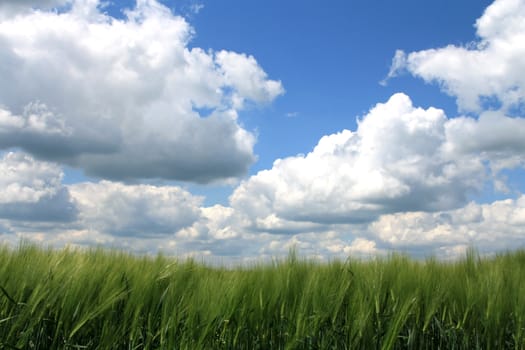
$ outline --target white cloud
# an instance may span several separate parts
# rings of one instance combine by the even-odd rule
[[[31,156],[18,152],[9,152],[0,159],[0,202],[0,217],[12,220],[33,221],[70,221],[75,219],[76,209],[70,197],[68,190],[61,183],[63,174],[60,168],[55,164],[35,161]]]
[[[199,256],[206,255],[212,262],[216,258],[220,258],[222,262],[226,258],[227,262],[237,261],[258,256],[258,251],[267,239],[268,235],[251,234],[244,229],[245,224],[242,219],[233,208],[220,205],[213,205],[215,206],[201,208],[201,216],[192,226],[180,230],[168,244],[171,250],[178,253],[193,256]]]
[[[216,54],[216,60],[221,69],[227,83],[233,87],[235,92],[232,97],[234,104],[241,108],[245,99],[260,103],[266,103],[270,102],[285,92],[280,82],[267,79],[267,75],[258,65],[254,57],[222,50]]]
[[[277,160],[271,169],[261,171],[240,184],[230,198],[241,229],[295,237],[299,240],[304,239],[305,234],[317,237],[317,248],[325,253],[358,252],[366,256],[367,247],[378,253],[386,249],[418,246],[424,254],[438,247],[445,247],[441,253],[450,255],[463,249],[472,237],[473,229],[459,223],[459,217],[476,219],[480,215],[470,204],[460,210],[488,181],[492,181],[497,190],[506,191],[506,179],[498,173],[502,170],[524,166],[523,155],[525,148],[525,120],[518,118],[509,118],[498,112],[484,112],[479,119],[467,117],[448,119],[442,111],[434,108],[424,109],[415,107],[405,94],[396,94],[385,103],[379,104],[360,120],[356,131],[347,130],[322,137],[313,151],[308,154]],[[449,223],[449,213],[455,210],[456,224]],[[330,231],[334,238],[323,239]],[[454,241],[455,248],[448,245]],[[363,228],[363,223],[371,226]]]
[[[61,185],[62,171],[56,166],[49,163],[35,162],[33,158],[22,153],[9,152],[3,156],[0,162],[0,187],[2,187],[0,194],[0,203],[22,202],[31,203],[37,202],[43,197],[56,195]]]
[[[153,237],[161,235],[172,235],[183,228],[191,226],[200,216],[200,206],[202,198],[193,196],[188,192],[178,187],[173,186],[127,185],[106,181],[102,181],[98,183],[80,183],[69,186],[70,193],[75,200],[79,209],[79,222],[85,228],[109,235],[135,237]]]
[[[349,256],[360,255],[367,255],[370,257],[376,256],[379,252],[374,241],[362,238],[357,238],[349,245],[345,245],[343,249],[344,253]]]
[[[379,215],[366,223],[314,223],[282,219],[274,213],[265,217],[251,216],[243,208],[222,206],[202,207],[203,199],[175,186],[128,185],[106,181],[65,185],[61,183],[62,172],[56,164],[37,161],[24,153],[6,153],[0,163],[0,183],[3,189],[0,206],[0,240],[16,244],[22,237],[58,247],[66,245],[89,246],[96,244],[144,253],[164,252],[181,256],[197,256],[213,263],[226,263],[264,261],[287,255],[290,249],[296,248],[301,255],[317,259],[344,258],[348,256],[368,257],[394,250],[400,250],[418,256],[437,255],[441,257],[460,257],[468,246],[474,245],[483,253],[525,246],[525,196],[483,204],[469,203],[461,208],[431,212],[416,211],[410,212],[403,211]],[[55,215],[69,213],[61,218]]]
[[[29,12],[34,9],[48,9],[57,7],[61,7],[71,3],[71,0],[2,0],[0,3],[0,18],[13,16],[17,14],[25,12]]]
[[[477,154],[482,153],[484,158],[488,159],[495,173],[503,169],[510,169],[525,165],[525,159],[522,157],[525,152],[525,118],[511,118],[504,115],[499,112],[490,111],[481,113],[478,119],[462,117],[452,119],[446,124],[447,146],[450,152],[464,154]]]
[[[469,193],[480,189],[492,176],[485,168],[492,167],[495,174],[502,168],[521,165],[513,162],[523,152],[521,138],[508,136],[521,133],[523,121],[490,111],[477,120],[466,117],[447,119],[442,110],[416,108],[405,94],[396,94],[385,103],[378,104],[360,120],[356,131],[345,130],[336,134],[324,136],[311,153],[276,161],[272,169],[262,171],[240,184],[230,198],[231,206],[202,207],[203,199],[175,186],[128,185],[107,181],[62,186],[62,170],[55,164],[37,161],[24,153],[7,153],[0,167],[3,201],[11,206],[13,201],[25,201],[17,216],[0,204],[1,225],[5,228],[2,240],[16,242],[13,237],[24,237],[56,246],[101,244],[144,253],[162,251],[180,256],[196,255],[214,263],[244,262],[286,255],[291,248],[297,248],[302,255],[322,259],[351,256],[367,257],[397,249],[419,256],[435,254],[441,257],[455,257],[473,243],[484,251],[523,245],[524,197],[480,205],[468,202]],[[38,223],[38,218],[49,214],[49,207],[56,212],[69,208],[75,214],[58,224]],[[30,112],[18,117],[5,114],[0,120],[2,128],[17,123],[30,124]],[[62,125],[48,115],[43,124]],[[42,198],[55,198],[55,206],[49,206]]]
[[[402,248],[414,254],[426,255],[435,254],[440,256],[447,255],[461,254],[465,247],[474,246],[481,252],[485,253],[525,247],[525,196],[521,195],[516,199],[506,199],[487,204],[477,204],[472,202],[464,207],[455,210],[433,213],[416,212],[412,213],[398,213],[381,216],[378,220],[370,224],[369,229],[382,244],[387,243],[392,250]]]
[[[0,161],[0,185],[3,189],[0,193],[0,240],[5,243],[16,244],[23,238],[60,248],[66,245],[81,246],[104,245],[110,247],[125,249],[141,253],[154,253],[161,251],[182,256],[207,252],[211,257],[255,255],[259,246],[264,240],[264,235],[250,235],[242,232],[242,226],[232,208],[220,206],[202,207],[203,198],[196,196],[177,186],[132,185],[107,181],[79,183],[68,185],[62,185],[62,171],[58,165],[37,160],[22,152],[9,152]]]
[[[36,160],[33,156],[79,167],[91,174],[111,179],[162,178],[204,182],[238,176],[254,161],[255,135],[242,128],[237,115],[247,104],[267,104],[285,91],[280,82],[269,79],[254,57],[241,53],[188,48],[193,32],[188,23],[154,0],[142,0],[120,21],[103,14],[98,0],[75,0],[69,10],[46,12],[45,8],[62,5],[65,1],[40,2],[41,11],[34,11],[35,1],[1,3],[0,10],[0,71],[0,149],[20,147],[34,154],[4,153],[0,166],[0,240],[16,244],[21,236],[55,246],[99,244],[153,254],[160,250],[182,256],[196,255],[213,262],[246,261],[283,256],[296,247],[301,255],[323,259],[352,255],[364,257],[396,249],[420,256],[458,257],[472,244],[485,252],[525,246],[525,196],[480,205],[468,200],[490,180],[501,191],[509,190],[501,170],[524,167],[525,119],[508,117],[524,99],[523,60],[523,2],[508,0],[497,0],[477,22],[479,41],[467,47],[449,47],[406,54],[397,50],[387,79],[405,70],[428,81],[439,81],[465,111],[481,111],[478,118],[460,117],[449,120],[441,109],[415,107],[407,95],[397,94],[374,107],[358,121],[357,131],[346,130],[322,137],[311,153],[277,160],[271,169],[263,170],[239,184],[230,198],[230,206],[202,207],[203,199],[175,186],[132,185],[109,181],[62,185],[62,170],[57,163]],[[500,111],[482,111],[485,99],[499,100],[504,106]]]
[[[525,3],[521,0],[496,0],[475,23],[479,40],[464,47],[450,45],[444,48],[432,49],[414,52],[407,54],[397,51],[388,77],[394,77],[399,70],[406,70],[428,82],[436,82],[440,83],[445,92],[457,98],[457,103],[461,110],[470,111],[479,111],[484,108],[487,101],[492,103],[501,104],[505,110],[523,106],[525,102],[525,37]]]
[[[238,231],[239,226],[236,220],[235,212],[232,208],[219,205],[215,205],[211,207],[206,207],[201,209],[201,218],[191,227],[181,230],[177,233],[177,237],[181,238],[204,239],[208,239],[221,240],[235,238],[239,237],[242,233]]]
[[[71,128],[66,127],[64,119],[50,111],[44,103],[36,102],[26,105],[21,115],[13,115],[10,111],[0,108],[0,147],[7,148],[15,144],[25,143],[26,148],[35,149],[37,154],[53,153],[59,155],[69,151],[63,148],[63,142],[67,142],[72,133]]]
[[[459,207],[467,202],[469,194],[480,189],[486,179],[483,160],[479,153],[465,155],[451,151],[446,131],[450,122],[441,110],[433,108],[425,109],[414,107],[406,94],[396,94],[386,103],[375,106],[358,124],[358,129],[354,132],[347,130],[321,138],[314,150],[308,154],[277,160],[272,169],[261,171],[242,183],[231,196],[231,205],[250,219],[255,229],[268,228],[273,225],[284,229],[282,223],[288,221],[312,225],[322,224],[371,222],[381,214],[408,211],[437,211]],[[293,232],[293,225],[287,224],[288,228]]]
[[[400,50],[396,50],[395,54],[392,60],[391,66],[386,78],[381,81],[380,80],[380,85],[385,86],[387,85],[389,79],[393,78],[399,75],[405,68],[407,64],[406,59],[406,55],[404,51]]]
[[[50,8],[64,5],[71,2],[71,0],[2,0],[1,5],[6,7],[11,6],[16,6],[25,7],[30,9],[37,8]]]
[[[126,12],[126,19],[119,20],[102,13],[99,0],[76,0],[66,12],[27,11],[15,17],[0,20],[0,59],[6,69],[0,68],[0,118],[1,148],[19,147],[45,160],[53,160],[83,169],[89,174],[111,179],[164,178],[198,182],[207,182],[235,177],[245,173],[255,159],[253,152],[254,134],[242,128],[237,120],[239,111],[247,100],[253,103],[269,103],[284,91],[279,81],[270,80],[252,56],[225,51],[213,52],[187,46],[194,32],[185,20],[154,0],[138,1],[135,8]],[[200,114],[203,109],[207,111],[205,116]]]

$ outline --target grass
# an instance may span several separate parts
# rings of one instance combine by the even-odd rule
[[[205,266],[192,260],[178,260],[166,257],[139,257],[121,252],[98,249],[83,251],[68,249],[57,251],[44,249],[28,244],[22,244],[16,249],[0,248],[0,349],[422,349],[525,349],[525,251],[506,253],[490,259],[481,259],[471,250],[463,260],[451,263],[430,259],[418,262],[401,255],[369,261],[349,260],[322,264],[300,259],[293,253],[284,261],[231,269]]]

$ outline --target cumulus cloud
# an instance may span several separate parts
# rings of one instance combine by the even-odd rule
[[[255,235],[245,231],[243,228],[245,224],[233,208],[220,205],[213,205],[215,206],[201,208],[201,215],[197,221],[191,226],[181,230],[171,239],[167,245],[171,250],[189,256],[206,256],[213,261],[213,259],[220,257],[222,260],[225,256],[230,262],[235,260],[239,261],[247,257],[254,257],[259,255],[258,251],[262,244],[268,239],[262,235]]]
[[[222,50],[216,54],[216,60],[225,78],[227,83],[233,87],[235,92],[231,98],[237,107],[242,107],[245,99],[260,103],[269,103],[284,92],[283,88],[280,82],[268,80],[267,75],[258,65],[254,57]]]
[[[271,79],[250,54],[189,48],[193,30],[186,21],[155,0],[142,0],[120,20],[105,15],[98,0],[46,1],[29,1],[0,3],[0,83],[0,149],[22,148],[31,154],[16,152],[5,153],[0,161],[0,231],[2,241],[16,242],[20,236],[56,246],[101,244],[141,252],[163,251],[181,256],[197,255],[214,262],[258,260],[285,255],[294,247],[303,255],[318,258],[376,255],[397,249],[418,256],[458,257],[472,244],[484,252],[524,246],[525,196],[482,204],[469,201],[492,180],[496,189],[507,190],[502,170],[525,166],[525,119],[514,117],[524,103],[524,4],[517,0],[496,0],[476,23],[479,40],[464,47],[455,46],[409,53],[397,50],[387,80],[405,70],[428,81],[439,82],[448,94],[456,96],[461,110],[478,112],[478,117],[461,116],[449,119],[441,109],[416,107],[405,93],[395,94],[386,102],[378,104],[359,120],[357,128],[323,136],[310,153],[276,160],[271,169],[263,170],[243,181],[230,196],[230,206],[203,207],[203,199],[177,186],[157,186],[106,181],[63,185],[59,162],[82,168],[89,174],[115,180],[159,178],[206,182],[240,176],[254,160],[255,135],[242,127],[237,114],[252,104],[267,104],[285,92],[280,82]],[[45,9],[70,4],[56,13]]]
[[[525,153],[525,118],[513,118],[506,116],[499,112],[491,111],[480,113],[478,119],[464,117],[460,117],[452,119],[448,122],[446,127],[447,143],[445,147],[452,153],[467,155],[481,155],[483,159],[488,161],[493,175],[496,179],[495,185],[504,190],[506,187],[503,180],[499,177],[499,173],[505,169],[514,169],[520,167],[525,167],[525,159],[523,156]]]
[[[88,174],[115,180],[145,178],[160,178],[199,182],[207,182],[235,177],[244,174],[255,159],[253,152],[255,134],[242,128],[238,120],[238,113],[246,103],[268,103],[284,92],[281,82],[269,79],[254,57],[239,53],[188,48],[194,30],[183,17],[174,15],[168,8],[153,0],[138,1],[135,8],[126,11],[124,20],[112,18],[101,11],[101,2],[94,0],[76,0],[64,11],[26,11],[15,17],[0,19],[0,78],[3,82],[0,87],[0,148],[19,147],[42,159],[55,161],[81,168]]]
[[[522,244],[525,200],[521,197],[487,204],[469,203],[469,194],[481,189],[501,167],[522,166],[523,143],[520,135],[525,127],[520,119],[507,117],[498,112],[488,112],[477,119],[466,117],[450,119],[440,109],[415,107],[405,94],[395,94],[385,103],[378,104],[359,120],[357,129],[324,136],[310,153],[276,161],[271,169],[261,171],[240,184],[230,198],[230,206],[202,207],[203,198],[195,196],[177,186],[134,185],[108,181],[61,185],[62,170],[56,164],[39,161],[21,152],[5,154],[1,168],[2,186],[0,213],[6,236],[13,238],[13,234],[59,246],[66,244],[84,245],[99,244],[127,249],[140,253],[163,251],[181,256],[199,255],[212,262],[262,260],[285,255],[294,247],[306,256],[323,259],[348,255],[366,257],[399,249],[417,255],[459,256],[472,243],[487,251],[492,246],[501,249]],[[47,109],[39,104],[16,117],[6,114],[0,120],[0,126],[7,128],[14,123],[24,123],[28,132],[39,130],[38,125],[54,125],[55,138],[68,131]],[[30,222],[49,216],[49,211],[60,212],[69,206],[75,214],[58,226],[34,225]],[[9,206],[21,203],[23,208],[14,213]]]
[[[2,241],[16,244],[22,237],[58,247],[68,244],[78,246],[104,245],[144,253],[154,253],[161,251],[179,256],[198,256],[211,263],[228,263],[270,260],[277,256],[284,256],[292,249],[297,249],[304,256],[324,260],[336,257],[344,258],[350,256],[369,257],[400,249],[415,256],[457,257],[462,255],[467,247],[474,245],[483,253],[523,246],[525,215],[525,196],[482,204],[472,202],[455,209],[432,211],[399,211],[378,215],[366,222],[310,222],[280,218],[275,212],[265,217],[249,216],[241,207],[216,205],[211,207],[202,207],[203,198],[195,196],[177,186],[132,185],[106,181],[65,185],[61,184],[62,170],[55,164],[39,161],[22,152],[12,152],[4,155],[0,163],[0,184],[3,189],[0,199],[0,233]],[[334,198],[334,203],[341,199]]]
[[[22,238],[58,247],[68,245],[81,246],[102,245],[144,253],[155,253],[162,250],[182,256],[205,253],[215,256],[240,256],[243,251],[252,256],[257,254],[258,245],[264,240],[263,236],[245,235],[242,231],[242,226],[232,208],[220,206],[202,207],[203,198],[192,194],[177,186],[157,186],[141,184],[136,185],[107,181],[79,183],[67,185],[62,184],[63,171],[57,164],[36,160],[30,155],[20,152],[8,152],[0,160],[0,240],[5,243],[16,244]]]
[[[479,204],[472,202],[465,206],[455,210],[433,213],[420,212],[391,214],[382,216],[376,221],[370,224],[369,230],[382,244],[386,244],[392,249],[398,249],[402,248],[413,254],[424,255],[436,254],[441,256],[446,255],[460,255],[466,247],[473,246],[484,253],[524,247],[525,243],[523,239],[525,232],[524,226],[525,220],[525,196],[522,195],[515,199],[508,199],[486,204]]]
[[[236,238],[240,236],[240,232],[238,230],[239,226],[235,216],[235,212],[232,208],[219,205],[214,205],[214,206],[202,208],[200,220],[195,222],[193,226],[180,230],[177,234],[177,238],[188,239],[210,239],[218,240]]]
[[[71,0],[2,0],[0,3],[0,18],[5,17],[12,16],[20,13],[29,12],[35,9],[48,9],[57,7],[61,7],[71,3]]]
[[[79,208],[79,222],[84,228],[115,236],[142,237],[153,237],[161,235],[172,235],[184,228],[190,226],[200,218],[200,206],[203,198],[193,196],[188,192],[176,186],[128,185],[106,181],[102,181],[98,183],[82,183],[70,185],[69,189]]]
[[[58,221],[71,221],[75,219],[77,212],[68,190],[61,183],[63,173],[57,165],[50,163],[37,161],[29,155],[18,152],[9,152],[0,159],[0,201],[0,218],[12,220],[53,222]]]
[[[324,260],[335,258],[357,257],[366,258],[382,255],[395,251],[407,253],[414,257],[423,258],[435,255],[441,259],[455,259],[463,256],[469,247],[476,247],[481,254],[490,254],[500,251],[525,247],[524,237],[525,233],[525,196],[521,195],[517,198],[495,201],[491,203],[481,204],[470,202],[460,208],[433,212],[414,211],[385,214],[366,224],[326,224],[314,231],[272,233],[262,232],[250,233],[245,229],[247,222],[242,222],[238,212],[230,208],[220,206],[210,207],[205,219],[195,223],[193,227],[202,228],[197,235],[178,234],[171,244],[182,252],[204,253],[211,261],[218,262],[212,257],[226,257],[232,261],[270,260],[274,257],[286,256],[291,249],[295,249],[303,256]]]
[[[376,242],[365,238],[357,237],[350,243],[343,241],[339,240],[327,245],[326,249],[332,253],[338,254],[342,253],[347,256],[367,256],[371,257],[376,256],[381,252],[377,247]]]
[[[450,45],[446,47],[413,52],[406,54],[401,51],[397,51],[388,77],[393,77],[401,70],[406,70],[412,74],[421,78],[428,82],[438,82],[446,93],[457,98],[457,103],[461,110],[478,112],[488,107],[495,108],[501,107],[505,110],[516,108],[523,108],[525,100],[525,59],[525,4],[522,0],[496,0],[475,23],[479,40],[464,46],[458,46]]]
[[[460,207],[466,203],[470,194],[480,189],[487,178],[482,157],[478,154],[467,156],[451,150],[450,143],[456,141],[446,139],[449,121],[442,110],[433,108],[425,109],[414,107],[410,99],[405,94],[395,94],[387,102],[378,104],[360,120],[356,131],[347,130],[323,137],[310,154],[276,160],[272,169],[261,171],[241,184],[231,196],[231,205],[251,219],[255,228],[277,227],[285,221],[314,224],[352,223],[371,222],[381,214],[407,211],[437,211]]]

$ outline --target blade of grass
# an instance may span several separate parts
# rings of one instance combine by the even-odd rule
[[[4,288],[5,287],[0,286],[0,289],[4,295],[9,301],[15,305],[19,305],[18,304],[9,294]]]
[[[70,339],[89,321],[95,318],[102,313],[108,308],[128,294],[129,292],[128,290],[124,290],[116,293],[105,301],[105,302],[101,304],[91,312],[87,314],[84,318],[79,321],[77,325],[73,328],[68,337]]]

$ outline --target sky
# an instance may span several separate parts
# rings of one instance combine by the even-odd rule
[[[286,255],[293,248],[302,256],[323,260],[383,255],[396,251],[418,258],[453,259],[462,256],[470,246],[488,255],[525,246],[525,0],[415,1],[358,0],[318,2],[314,1],[168,0],[107,1],[95,0],[4,0],[0,2],[0,243],[16,246],[22,239],[52,247],[109,247],[141,254],[163,253],[180,257],[193,256],[216,264],[267,260]]]

